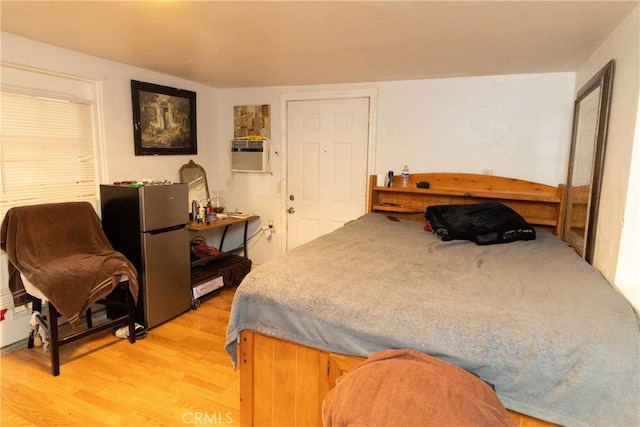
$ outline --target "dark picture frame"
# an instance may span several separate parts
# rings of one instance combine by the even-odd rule
[[[173,88],[139,81],[131,80],[135,155],[186,155],[197,154],[196,113],[196,92]]]

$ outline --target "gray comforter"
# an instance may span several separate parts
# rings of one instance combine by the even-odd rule
[[[325,236],[321,237],[253,270],[238,288],[231,311],[226,347],[235,364],[237,339],[241,330],[248,329],[324,350],[363,357],[383,349],[410,348],[435,356],[473,372],[494,385],[499,398],[507,408],[542,419],[566,425],[640,425],[640,331],[637,315],[623,297],[613,289],[598,271],[584,261],[566,244],[550,234],[541,232],[536,240],[485,246],[463,241],[443,242],[423,230],[420,223],[409,221],[392,222],[380,214],[368,214]]]

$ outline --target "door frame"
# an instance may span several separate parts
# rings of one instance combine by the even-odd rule
[[[288,115],[288,103],[294,101],[303,101],[326,100],[357,98],[368,98],[369,104],[368,140],[367,151],[367,175],[375,174],[375,155],[376,145],[375,136],[377,127],[377,105],[378,91],[377,87],[367,87],[347,90],[284,93],[280,95],[281,127],[282,152],[281,163],[282,178],[281,183],[280,211],[284,218],[283,225],[284,223],[283,253],[288,251],[287,243],[288,239],[288,216],[286,212],[288,189]],[[365,198],[365,205],[368,202]]]

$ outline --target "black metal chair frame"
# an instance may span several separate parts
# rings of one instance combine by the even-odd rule
[[[121,325],[128,325],[129,331],[128,341],[132,344],[136,342],[135,321],[135,305],[128,289],[129,284],[128,281],[122,281],[117,285],[124,290],[125,297],[123,301],[108,299],[102,299],[95,302],[120,309],[124,309],[126,313],[118,317],[102,323],[93,327],[92,313],[91,308],[86,310],[86,315],[87,329],[69,334],[61,337],[58,330],[58,319],[61,317],[58,311],[50,301],[47,303],[48,311],[46,318],[46,324],[49,335],[50,347],[51,367],[53,376],[58,376],[60,373],[60,363],[59,350],[60,346],[67,344],[105,330]],[[33,312],[38,311],[42,314],[42,300],[33,296]],[[33,335],[29,336],[28,348],[34,348]]]

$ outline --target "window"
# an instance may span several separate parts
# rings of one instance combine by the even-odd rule
[[[96,115],[99,84],[94,80],[16,64],[0,63],[2,86],[0,90],[0,223],[11,206],[72,201],[87,201],[97,207],[97,184],[104,170],[100,154],[100,142]],[[23,339],[29,334],[30,309],[24,307],[15,307],[8,285],[7,255],[0,251],[0,309],[6,310],[5,320],[0,323],[0,346],[5,346]]]
[[[11,207],[15,206],[72,201],[88,201],[96,207],[97,199],[97,191],[94,150],[93,109],[90,102],[76,101],[18,93],[3,90],[1,94],[0,159],[0,221]]]

